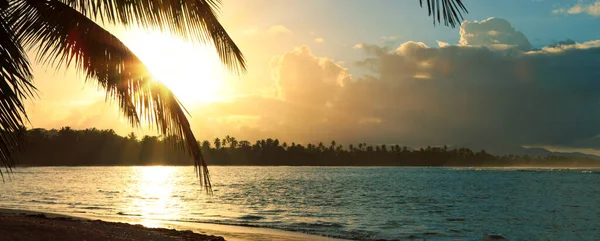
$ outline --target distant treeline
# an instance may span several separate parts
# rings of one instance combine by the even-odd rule
[[[210,141],[200,141],[201,150],[210,165],[245,165],[338,166],[599,166],[598,161],[592,159],[554,156],[536,157],[507,155],[503,156],[495,156],[483,151],[473,151],[466,148],[430,147],[415,149],[398,145],[370,145],[361,143],[344,147],[335,142],[301,145],[301,144],[281,142],[277,139],[260,140],[253,143],[228,136]],[[45,166],[66,165],[70,166],[103,165],[191,165],[192,161],[183,151],[174,149],[170,138],[161,138],[154,136],[145,136],[139,139],[133,132],[125,137],[117,135],[113,130],[101,130],[97,129],[75,130],[68,127],[64,127],[59,130],[32,129],[26,131],[26,148],[18,160],[18,165]]]

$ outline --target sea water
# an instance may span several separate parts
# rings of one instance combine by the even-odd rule
[[[414,238],[420,240],[480,240],[491,235],[499,235],[511,240],[600,240],[600,170],[592,169],[454,168],[358,167],[221,167],[210,167],[214,195],[206,195],[196,178],[193,167],[41,167],[17,168],[0,186],[0,208],[22,209],[106,218],[117,217],[133,217],[144,220],[164,220],[264,227],[353,240],[401,240]]]

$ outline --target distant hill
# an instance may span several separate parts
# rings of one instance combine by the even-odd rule
[[[522,146],[511,144],[484,144],[465,143],[456,146],[462,148],[467,148],[471,149],[475,151],[481,150],[485,150],[490,154],[499,156],[513,154],[511,155],[523,156],[527,155],[528,156],[534,157],[557,156],[570,157],[587,158],[596,159],[600,160],[600,156],[582,153],[580,152],[555,152],[542,148],[527,148]]]

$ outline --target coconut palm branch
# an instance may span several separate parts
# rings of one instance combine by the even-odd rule
[[[6,20],[7,16],[4,11],[8,8],[8,1],[2,0],[0,3],[0,161],[5,170],[9,171],[14,165],[15,154],[23,147],[22,139],[18,134],[27,118],[22,100],[35,96],[35,88],[32,83],[32,76],[26,55],[19,42],[11,30]],[[4,181],[4,174],[0,168],[0,175]]]
[[[127,26],[136,24],[145,28],[157,28],[163,31],[173,33],[193,42],[210,43],[215,47],[221,59],[227,67],[235,71],[244,71],[246,66],[242,53],[220,23],[217,16],[220,11],[220,0],[174,0],[130,1],[100,0],[76,0],[66,1],[62,0],[72,7],[91,19],[114,24],[119,24]]]
[[[116,100],[122,112],[133,126],[138,126],[142,120],[153,124],[165,136],[175,137],[177,143],[193,157],[197,173],[203,186],[210,192],[210,179],[207,166],[187,119],[187,113],[179,101],[169,89],[158,81],[153,80],[145,66],[135,54],[117,38],[97,24],[90,18],[127,25],[136,24],[145,27],[157,27],[165,31],[170,31],[190,40],[204,42],[211,40],[225,65],[235,71],[245,71],[245,63],[243,55],[219,23],[214,8],[216,4],[211,1],[134,1],[125,3],[125,1],[104,1],[12,0],[7,11],[9,24],[23,46],[37,50],[38,61],[54,67],[72,67],[84,73],[87,80],[97,81],[98,85],[106,90],[107,99]]]
[[[457,24],[460,25],[461,21],[464,19],[462,13],[469,13],[464,5],[462,0],[426,0],[429,16],[432,16],[434,25],[443,21],[444,25],[454,28]],[[423,0],[419,0],[421,7],[423,7]]]

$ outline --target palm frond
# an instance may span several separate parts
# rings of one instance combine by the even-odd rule
[[[18,40],[13,34],[7,21],[4,11],[9,4],[5,1],[0,1],[0,162],[5,171],[9,172],[14,165],[15,154],[23,148],[23,136],[18,134],[22,130],[27,117],[23,102],[26,99],[32,97],[36,94],[36,90],[32,83],[32,76],[27,58]],[[0,175],[4,181],[3,169],[0,169]]]
[[[67,5],[57,0],[14,0],[10,8],[11,23],[16,34],[22,41],[24,46],[37,48],[37,55],[41,62],[57,67],[63,66],[68,67],[73,66],[79,71],[84,71],[87,80],[97,80],[98,84],[106,90],[108,99],[117,99],[120,108],[132,125],[137,126],[141,120],[147,121],[157,128],[165,136],[171,136],[178,139],[180,144],[194,159],[197,174],[207,191],[211,191],[210,177],[205,160],[200,152],[200,148],[193,134],[184,109],[179,101],[171,91],[163,84],[152,79],[143,63],[121,41],[81,13]]]
[[[428,11],[429,16],[432,16],[434,27],[436,23],[442,23],[442,19],[445,26],[450,26],[453,28],[461,23],[464,18],[462,14],[464,13],[468,13],[468,11],[461,0],[426,0]],[[420,6],[423,7],[423,0],[419,0],[420,2]]]
[[[89,18],[113,24],[121,24],[126,26],[135,25],[146,27],[158,28],[162,31],[167,31],[180,36],[188,40],[205,43],[212,42],[216,49],[223,63],[231,70],[239,73],[246,70],[246,62],[241,51],[231,38],[219,21],[218,17],[220,0],[155,0],[133,1],[81,0],[61,0]]]

